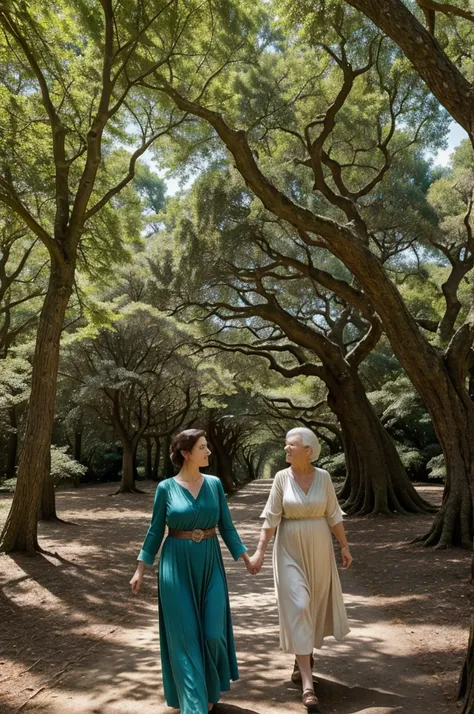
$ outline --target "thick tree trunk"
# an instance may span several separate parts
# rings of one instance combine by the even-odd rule
[[[474,467],[474,405],[469,396],[464,372],[467,350],[471,343],[472,324],[467,321],[443,357],[425,339],[394,285],[388,280],[383,267],[369,249],[362,245],[345,241],[343,246],[338,235],[331,243],[331,252],[342,260],[361,282],[367,295],[376,307],[393,350],[422,399],[429,413],[445,459],[447,475],[447,480],[443,504],[435,519],[430,532],[422,539],[425,544],[439,548],[454,546],[472,547],[473,529]]]
[[[218,476],[222,482],[225,493],[232,493],[234,489],[234,482],[232,472],[232,461],[221,444],[215,441],[214,440],[212,445],[214,449],[217,463],[216,476]]]
[[[433,407],[431,414],[434,426],[445,457],[447,476],[442,505],[429,532],[417,540],[427,546],[434,546],[438,548],[445,548],[453,545],[468,548],[472,547],[473,534],[474,460],[474,411],[472,403],[463,407],[459,393],[449,394],[445,395],[450,407],[443,415],[438,415]]]
[[[52,521],[59,520],[56,512],[54,483],[50,472],[46,474],[43,483],[40,510],[39,520],[46,521]]]
[[[135,450],[135,446],[132,442],[128,442],[122,439],[122,474],[120,486],[116,493],[131,493],[135,492],[134,454]]]
[[[131,493],[140,494],[144,492],[135,485],[136,467],[136,455],[138,444],[140,439],[140,435],[136,435],[132,440],[126,440],[123,434],[121,435],[122,451],[122,474],[120,486],[116,492],[112,495],[116,495],[120,493]]]
[[[344,510],[351,515],[385,515],[434,512],[436,509],[429,505],[419,496],[407,475],[392,440],[382,425],[366,395],[364,387],[358,375],[353,372],[349,379],[346,371],[343,379],[337,380],[326,368],[329,391],[328,404],[338,417],[343,429],[347,471],[346,480],[339,494]]]
[[[43,305],[38,328],[33,364],[31,390],[25,434],[18,467],[17,483],[11,508],[0,539],[0,549],[5,552],[20,551],[35,553],[39,548],[37,537],[37,525],[44,480],[49,470],[51,438],[53,426],[61,330],[73,284],[74,268],[73,263],[65,263],[61,266],[52,258],[51,272],[47,294]]]
[[[13,479],[16,474],[16,468],[18,444],[18,433],[16,413],[15,407],[11,407],[9,410],[10,426],[12,430],[8,438],[6,470],[5,474],[7,479]]]

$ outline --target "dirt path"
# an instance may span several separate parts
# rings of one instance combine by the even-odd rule
[[[1,595],[0,640],[0,712],[34,714],[164,714],[172,711],[163,702],[158,651],[155,575],[149,571],[145,591],[137,600],[129,594],[128,581],[133,571],[137,549],[143,537],[150,514],[154,485],[150,483],[148,496],[107,497],[112,488],[101,486],[60,493],[57,500],[62,516],[78,525],[43,525],[42,546],[62,556],[0,558]],[[340,575],[353,631],[344,643],[327,645],[318,656],[315,668],[318,692],[324,714],[389,714],[393,712],[443,714],[456,708],[444,695],[446,672],[456,672],[465,643],[464,579],[467,583],[469,554],[457,551],[437,555],[421,549],[410,551],[407,563],[415,559],[412,581],[421,567],[414,556],[439,565],[445,580],[420,578],[421,596],[397,570],[408,551],[401,549],[395,564],[390,561],[399,545],[381,537],[395,527],[414,528],[412,521],[350,521],[348,525],[356,561],[353,569]],[[237,564],[225,556],[241,678],[223,698],[218,714],[254,714],[303,712],[299,691],[289,680],[292,659],[278,651],[278,626],[269,556],[260,576],[250,577],[240,560]],[[245,543],[254,545],[259,528],[258,516],[269,489],[269,482],[253,482],[231,500],[231,509]],[[441,642],[422,615],[430,602],[452,582],[454,572],[458,573],[459,589],[451,598],[450,612],[460,607],[459,613],[450,623],[442,612],[436,627],[446,629]],[[426,661],[438,663],[442,676]]]

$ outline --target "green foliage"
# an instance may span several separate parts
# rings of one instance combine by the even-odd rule
[[[429,471],[429,479],[440,479],[444,481],[446,480],[446,467],[444,458],[442,454],[434,457],[427,463],[427,467]]]
[[[51,475],[56,486],[62,481],[71,481],[75,483],[79,482],[81,478],[87,471],[87,467],[81,464],[74,459],[67,453],[69,447],[65,446],[58,446],[52,445],[51,450]]]
[[[379,390],[368,393],[368,397],[375,408],[382,422],[396,442],[396,447],[402,462],[410,476],[414,479],[425,480],[427,476],[431,478],[439,478],[443,476],[442,471],[430,472],[434,463],[440,463],[440,448],[430,419],[419,396],[415,391],[410,381],[404,376],[400,376],[393,380],[385,382]]]
[[[21,356],[7,358],[8,359],[0,360],[0,410],[7,409],[19,405],[24,404],[28,398],[30,389],[29,384],[31,373],[31,364]]]
[[[331,477],[336,479],[346,475],[346,467],[345,456],[343,452],[338,452],[340,453],[323,455],[318,461],[318,465],[328,471],[331,475]]]
[[[266,463],[279,456],[277,442],[292,417],[276,416],[264,398],[287,395],[304,410],[325,395],[317,378],[281,378],[259,356],[209,350],[209,341],[220,338],[226,348],[269,341],[279,348],[292,341],[257,309],[265,302],[254,281],[254,271],[265,271],[264,288],[294,320],[322,335],[328,335],[347,305],[288,265],[268,269],[274,259],[265,246],[287,258],[313,264],[351,285],[351,273],[323,247],[309,251],[297,234],[268,215],[234,169],[214,131],[188,114],[184,118],[162,90],[168,83],[184,95],[222,113],[234,127],[245,129],[261,171],[292,199],[318,213],[346,223],[347,218],[329,193],[344,194],[329,161],[337,162],[347,195],[359,194],[353,201],[368,227],[369,247],[380,256],[414,316],[439,322],[445,308],[442,287],[449,273],[449,259],[432,244],[460,246],[468,198],[472,189],[472,153],[466,143],[456,153],[449,171],[434,173],[424,155],[444,146],[449,120],[399,50],[360,15],[341,2],[198,2],[138,4],[124,0],[114,4],[115,52],[111,70],[115,79],[108,108],[115,108],[105,126],[88,208],[112,192],[100,211],[86,218],[81,230],[76,304],[70,306],[71,325],[63,344],[59,419],[70,443],[77,428],[84,434],[84,458],[95,472],[114,470],[117,462],[117,414],[129,436],[146,424],[145,434],[168,434],[190,395],[191,404],[183,420],[214,419],[221,426],[232,419],[240,430],[240,446],[257,455],[263,444],[270,444]],[[37,61],[60,123],[64,127],[70,210],[83,189],[86,150],[103,91],[104,13],[101,4],[57,0],[47,5],[10,2],[8,10]],[[52,236],[57,230],[57,187],[51,124],[40,82],[19,41],[5,34],[0,49],[0,152],[9,177],[28,211]],[[384,339],[359,369],[377,411],[396,442],[403,464],[415,477],[442,473],[434,432],[422,405]],[[321,133],[325,114],[339,101],[345,76],[343,61],[360,71],[351,84],[322,147],[328,159],[320,168],[329,191],[316,190],[307,146]],[[29,363],[13,359],[0,361],[0,410],[25,403],[28,396]],[[193,189],[165,202],[164,181],[140,160],[120,192],[113,191],[128,175],[133,152],[157,135],[150,149],[160,169],[195,181]],[[368,326],[356,315],[342,332],[342,349],[347,350],[362,337]],[[65,446],[54,453],[54,473],[80,477],[77,464],[69,464]],[[26,269],[36,287],[44,288],[44,273],[33,273],[46,253],[42,247]],[[343,454],[324,455],[322,465],[336,475],[343,473]],[[298,363],[293,354],[279,352],[280,363],[287,369]],[[464,306],[473,298],[467,281],[459,288]],[[18,324],[30,314],[18,306],[13,314]],[[303,361],[320,363],[311,350],[301,351]],[[31,237],[30,233],[15,247],[19,258]],[[248,306],[256,307],[255,315],[243,314]]]

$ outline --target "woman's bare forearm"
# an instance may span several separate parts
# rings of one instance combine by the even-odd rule
[[[344,526],[342,521],[341,521],[330,528],[331,532],[335,535],[342,549],[348,545],[347,536],[346,537]]]
[[[270,528],[264,527],[261,529],[259,541],[257,548],[257,552],[264,555],[269,542],[275,533],[277,528]]]

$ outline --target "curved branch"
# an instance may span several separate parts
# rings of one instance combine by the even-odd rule
[[[230,352],[238,352],[245,355],[261,357],[265,359],[269,362],[270,368],[285,377],[290,378],[301,376],[316,376],[322,379],[322,371],[320,367],[312,363],[307,362],[296,367],[291,368],[287,368],[280,364],[270,352],[256,348],[248,348],[244,345],[239,345],[222,343],[218,341],[212,344],[210,343],[204,347],[217,348],[220,350]]]
[[[370,328],[366,334],[350,352],[346,355],[346,360],[353,368],[357,368],[363,361],[373,350],[382,336],[383,328],[381,320],[377,317],[373,316]]]
[[[448,3],[441,3],[434,0],[416,0],[417,4],[423,11],[428,10],[426,11],[440,12],[448,16],[453,16],[460,17],[474,23],[474,13],[463,9]],[[429,28],[431,32],[434,30],[434,19],[433,22],[433,29]]]
[[[364,13],[368,17],[383,31],[397,43],[438,100],[473,139],[474,135],[474,100],[473,87],[449,58],[436,40],[423,26],[401,0],[346,0],[350,5]]]

